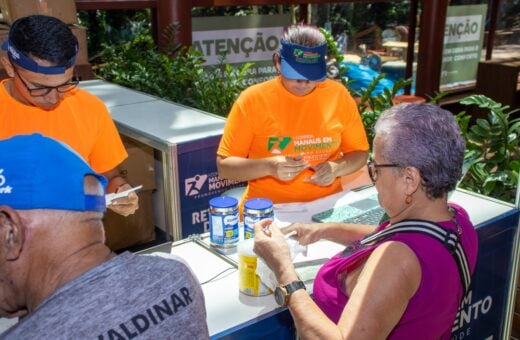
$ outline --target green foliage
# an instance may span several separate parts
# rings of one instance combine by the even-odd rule
[[[192,17],[217,16],[242,16],[254,14],[268,15],[271,14],[280,14],[282,11],[286,13],[290,12],[290,5],[268,5],[264,6],[224,6],[202,7],[196,7],[192,9]]]
[[[180,47],[173,42],[165,52],[159,51],[150,36],[141,35],[126,43],[118,46],[105,45],[104,56],[106,63],[99,68],[99,74],[106,80],[182,104],[190,106],[225,117],[239,93],[246,87],[244,80],[245,73],[252,64],[246,64],[238,70],[229,65],[223,65],[224,59],[218,67],[207,69],[203,67],[204,59],[200,52],[192,48]]]
[[[385,88],[383,92],[376,96],[371,95],[373,91],[381,80],[385,78],[385,73],[380,73],[361,94],[351,90],[354,95],[359,97],[358,109],[360,113],[370,145],[373,143],[374,133],[373,127],[382,112],[394,105],[393,99],[399,91],[411,83],[412,79],[405,80],[401,79],[395,82],[391,90]]]
[[[94,11],[90,10],[88,11],[78,11],[78,15],[79,23],[87,28],[88,36],[88,55],[96,62],[98,62],[97,58],[102,51],[104,45],[118,45],[128,41],[139,35],[150,35],[150,10],[129,10],[107,11],[100,10]]]
[[[347,78],[342,76],[346,72],[346,67],[340,63],[344,60],[344,56],[340,52],[337,47],[337,45],[333,37],[330,32],[323,28],[319,28],[320,31],[324,36],[327,42],[328,51],[329,59],[332,58],[332,62],[330,59],[328,62],[328,68],[327,72],[329,77],[334,77],[336,76],[340,78],[344,86],[348,87],[348,82]],[[336,75],[331,75],[330,73],[331,65],[332,63],[335,68]]]
[[[226,117],[231,107],[238,96],[246,88],[244,80],[247,71],[254,63],[246,63],[242,67],[237,68],[223,62],[226,60],[222,57],[219,65],[210,72],[207,72],[204,77],[199,77],[195,83],[197,89],[194,93],[194,105],[199,108],[209,112],[215,113],[221,116]]]
[[[482,95],[472,95],[463,99],[460,103],[467,106],[474,105],[489,111],[487,119],[478,118],[475,123],[471,125],[471,116],[464,111],[455,116],[467,145],[464,160],[464,171],[468,169],[459,187],[508,202],[514,203],[520,167],[520,147],[519,143],[520,131],[520,118],[513,118],[512,114],[519,110],[508,111],[509,107],[500,104]],[[381,112],[393,106],[393,98],[398,90],[410,82],[402,80],[396,83],[391,91],[386,90],[379,96],[371,97],[370,93],[384,75],[379,75],[362,94],[358,106],[371,146],[374,138],[373,127]],[[440,94],[431,99],[433,103],[445,94]]]
[[[488,110],[488,119],[479,118],[474,125],[469,126],[469,116],[463,112],[456,116],[467,144],[465,159],[470,161],[471,166],[461,185],[463,188],[512,203],[514,202],[520,166],[519,136],[520,132],[520,118],[513,119],[512,114],[517,111],[506,111],[510,108],[498,103],[489,98],[482,95],[472,95],[463,99],[460,103],[464,105],[475,105],[482,109]]]

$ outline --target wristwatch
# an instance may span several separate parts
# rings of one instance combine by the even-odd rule
[[[306,289],[305,285],[302,281],[298,280],[299,281],[294,281],[286,285],[280,285],[276,287],[274,293],[275,300],[279,306],[285,306],[288,304],[291,294],[300,289]]]

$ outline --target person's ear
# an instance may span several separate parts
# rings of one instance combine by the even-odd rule
[[[414,167],[407,167],[405,168],[404,169],[404,175],[403,177],[406,184],[406,190],[408,195],[410,195],[416,192],[420,186],[421,184],[421,177],[420,173],[418,169]]]
[[[13,78],[15,75],[14,71],[13,66],[6,56],[2,56],[0,59],[1,64],[2,62],[3,67],[7,74],[10,78]]]
[[[24,232],[25,230],[19,214],[13,209],[7,206],[0,206],[0,247],[3,248],[3,252],[6,260],[11,261],[18,259],[22,250],[24,242]]]
[[[272,58],[274,66],[277,71],[278,74],[282,73],[281,72],[280,58],[280,54],[277,52],[275,53],[274,53]]]

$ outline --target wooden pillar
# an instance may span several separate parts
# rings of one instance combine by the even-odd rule
[[[408,46],[407,50],[406,61],[405,78],[409,79],[413,77],[413,67],[415,52],[416,29],[417,25],[418,4],[419,0],[412,0],[410,3],[410,9],[408,21],[409,25],[408,34],[408,41],[407,39]],[[411,92],[411,85],[407,85],[405,88],[405,93],[409,95]]]
[[[416,80],[416,95],[426,98],[429,96],[433,97],[437,91],[439,91],[442,62],[444,31],[448,4],[449,0],[439,0],[435,1],[427,0],[422,0],[422,10],[420,20],[420,40],[418,56]]]
[[[299,7],[299,22],[308,23],[308,4],[300,4]]]
[[[183,45],[187,46],[191,45],[192,39],[192,23],[191,25],[192,16],[191,18],[192,0],[157,0],[157,26],[159,45],[162,48],[167,46],[167,42],[163,35],[164,29],[174,22],[178,22],[180,26],[180,29],[177,36],[177,41]]]
[[[488,34],[486,44],[486,53],[485,60],[489,60],[492,59],[492,54],[495,38],[495,32],[497,24],[497,19],[499,7],[500,0],[491,0],[492,4],[490,9],[488,10],[490,19],[490,23],[488,29]]]
[[[155,42],[156,45],[160,44],[159,43],[159,38],[158,19],[157,8],[151,8],[151,18],[150,16],[151,22],[151,31],[152,37]]]

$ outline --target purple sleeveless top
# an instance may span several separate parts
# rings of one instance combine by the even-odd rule
[[[460,275],[452,255],[447,250],[438,240],[426,235],[414,233],[397,234],[386,240],[398,241],[407,245],[416,255],[420,263],[422,271],[421,281],[415,295],[411,298],[405,311],[400,320],[390,334],[388,338],[401,339],[450,339],[452,325],[456,315],[463,293]],[[368,257],[373,249],[378,246],[377,244],[360,250],[346,257],[342,257],[340,252],[321,267],[314,282],[313,296],[316,303],[333,322],[337,323],[349,298],[341,289],[340,274],[353,269]],[[475,267],[478,249],[478,241],[476,232],[465,210],[459,206],[449,203],[456,211],[456,219],[463,231],[461,237],[462,245],[467,257],[472,273]],[[437,223],[442,227],[456,232],[457,228],[451,220]],[[386,222],[377,228],[377,232],[389,224]]]

